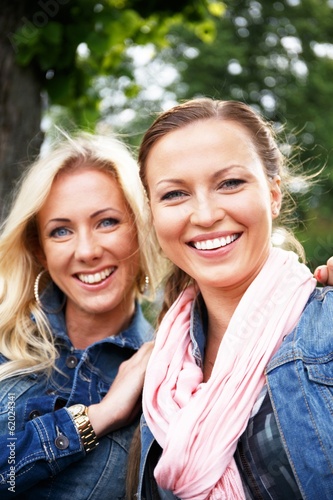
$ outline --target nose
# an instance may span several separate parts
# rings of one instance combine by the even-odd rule
[[[209,197],[210,196],[205,196],[195,200],[192,207],[192,211],[190,219],[191,223],[194,225],[205,227],[210,227],[214,225],[218,221],[223,219],[225,215],[225,211],[221,205],[221,200],[218,201],[214,196]]]
[[[97,236],[92,234],[89,232],[81,232],[77,237],[76,243],[75,254],[76,259],[81,261],[88,262],[98,259],[102,256],[103,250]]]

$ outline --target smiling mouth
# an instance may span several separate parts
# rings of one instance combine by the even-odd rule
[[[214,250],[223,247],[227,246],[240,237],[239,233],[235,234],[226,236],[228,237],[223,237],[194,242],[190,242],[190,245],[198,250]]]
[[[110,267],[98,273],[90,274],[85,274],[81,273],[76,275],[79,280],[84,283],[89,284],[96,284],[102,282],[114,272],[116,268],[114,267]]]

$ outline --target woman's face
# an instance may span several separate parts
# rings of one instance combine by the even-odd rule
[[[234,122],[210,119],[193,123],[166,135],[153,146],[147,158],[147,178],[154,224],[160,245],[169,259],[195,279],[201,289],[247,286],[258,273],[269,254],[272,219],[272,210],[280,207],[281,196],[277,178],[270,182],[266,178],[261,161],[246,129]]]
[[[48,197],[37,217],[42,252],[40,259],[49,272],[53,280],[67,296],[67,310],[85,312],[91,314],[101,314],[119,311],[125,315],[128,310],[133,308],[133,293],[134,281],[139,271],[139,258],[137,232],[121,189],[113,176],[91,168],[86,168],[67,173],[62,173],[55,179]]]

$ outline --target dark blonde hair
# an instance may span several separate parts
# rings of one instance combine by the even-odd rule
[[[273,126],[249,106],[242,102],[234,101],[215,100],[208,98],[200,98],[191,100],[178,105],[159,115],[144,135],[139,151],[138,159],[140,170],[140,177],[149,197],[149,189],[146,174],[147,160],[151,150],[158,141],[169,133],[182,128],[194,122],[212,119],[235,122],[245,128],[250,136],[263,165],[268,181],[278,175],[281,179],[282,207],[279,217],[279,230],[284,234],[285,242],[284,246],[294,250],[304,261],[304,249],[294,236],[291,230],[281,226],[282,221],[287,226],[288,216],[292,211],[293,201],[290,192],[290,185],[296,178],[300,180],[300,176],[292,175],[287,166],[287,160],[280,151]],[[160,320],[182,290],[186,288],[191,281],[190,277],[183,271],[175,266],[170,264],[169,276],[165,284],[165,293],[164,302],[160,316]]]

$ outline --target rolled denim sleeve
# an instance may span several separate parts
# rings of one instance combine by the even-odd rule
[[[24,430],[17,432],[11,431],[12,426],[8,425],[8,432],[0,437],[0,495],[1,499],[13,497],[13,493],[17,494],[23,492],[42,480],[55,475],[74,462],[85,456],[84,450],[76,427],[67,410],[64,408],[59,410],[42,415],[26,423]]]

